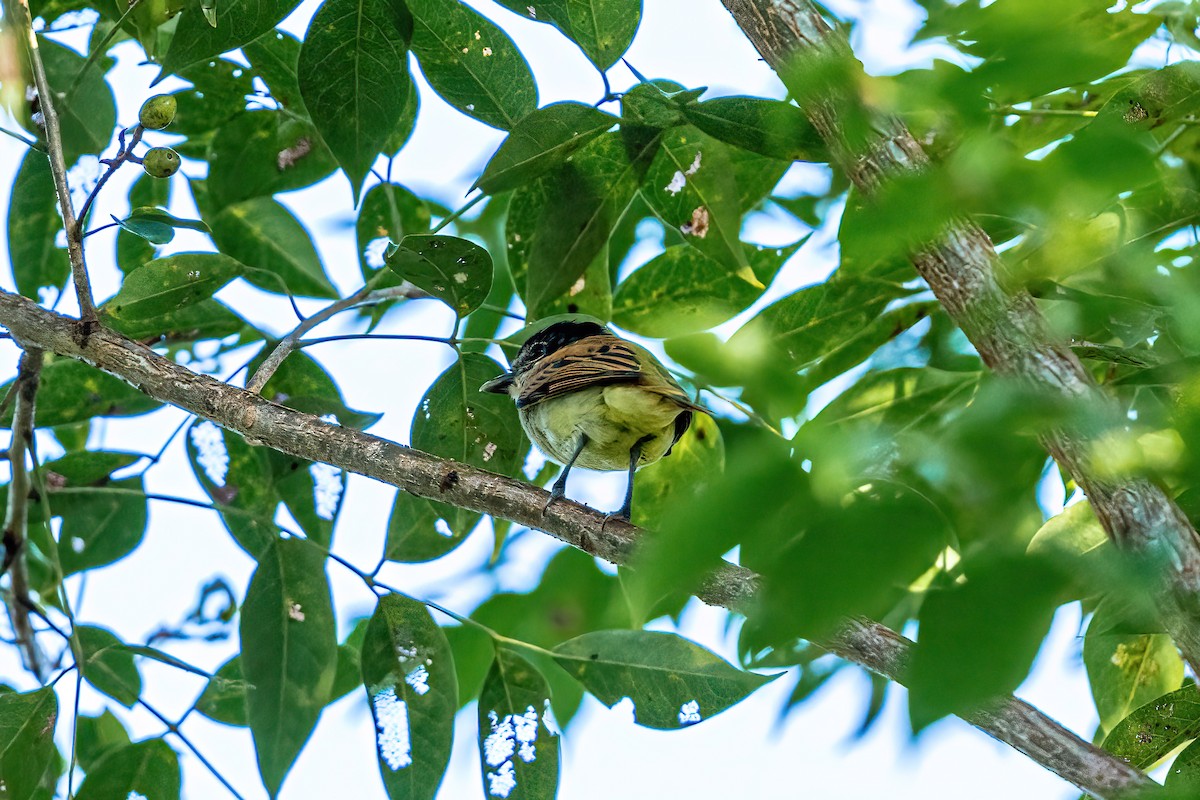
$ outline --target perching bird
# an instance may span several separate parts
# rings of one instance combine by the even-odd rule
[[[708,412],[693,402],[650,351],[616,336],[600,323],[567,321],[553,324],[534,334],[524,343],[511,363],[511,371],[486,382],[479,391],[508,394],[515,400],[522,426],[531,440],[545,454],[565,467],[554,484],[546,507],[564,495],[569,472],[574,465],[604,471],[628,469],[629,478],[623,506],[609,516],[630,519],[634,471],[665,456],[690,426],[694,411]]]

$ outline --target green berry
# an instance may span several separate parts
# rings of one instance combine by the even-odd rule
[[[173,94],[160,94],[147,99],[143,104],[139,112],[139,121],[144,128],[156,130],[165,128],[172,122],[176,114],[177,102]]]
[[[181,164],[181,160],[179,154],[171,148],[165,147],[155,147],[148,151],[143,160],[143,168],[148,175],[158,178],[168,178],[177,172]]]

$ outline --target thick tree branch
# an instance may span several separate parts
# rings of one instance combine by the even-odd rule
[[[929,158],[900,121],[863,108],[861,98],[845,96],[856,83],[850,78],[826,90],[811,85],[813,75],[841,73],[817,68],[832,63],[859,70],[843,36],[832,30],[809,0],[721,0],[752,43],[798,97],[810,121],[834,154],[834,159],[860,191],[869,196],[890,175],[925,168]],[[1002,265],[988,236],[973,222],[962,219],[950,225],[943,237],[912,256],[912,264],[991,369],[1089,407],[1113,411],[1109,418],[1114,427],[1123,422],[1068,346],[1054,340],[1032,298],[1024,291],[1008,293],[997,278]],[[1164,623],[1192,669],[1200,671],[1200,538],[1185,515],[1159,487],[1142,478],[1114,480],[1096,476],[1089,461],[1089,443],[1082,435],[1064,430],[1043,435],[1044,447],[1083,489],[1111,540],[1128,555],[1167,565],[1160,593]]]
[[[256,394],[196,373],[102,327],[85,339],[78,334],[81,323],[46,310],[26,298],[0,290],[0,322],[24,348],[39,348],[91,364],[126,381],[160,402],[172,404],[244,436],[247,440],[308,460],[319,461],[384,482],[419,495],[501,518],[545,532],[588,553],[616,564],[627,563],[642,533],[640,529],[618,520],[607,521],[602,513],[573,502],[558,502],[543,512],[548,494],[531,484],[444,459],[277,405]],[[1080,739],[1030,707],[1010,697],[997,700],[993,711],[975,713],[968,720],[988,733],[1026,753],[1040,763],[1101,800],[1128,796],[1129,790],[1152,785],[1149,779],[1123,762]],[[827,645],[834,653],[894,679],[900,678],[912,644],[875,622],[853,621]],[[697,596],[708,603],[734,609],[745,608],[757,589],[757,575],[742,567],[727,563],[706,579]]]
[[[16,395],[8,454],[11,473],[3,532],[3,562],[10,577],[11,590],[8,599],[8,612],[16,641],[21,652],[23,665],[42,682],[49,676],[49,666],[37,642],[30,617],[33,606],[29,586],[25,550],[27,535],[28,501],[31,485],[26,463],[26,452],[34,433],[34,413],[43,355],[41,349],[29,348],[21,356],[15,385]]]
[[[66,178],[68,168],[64,159],[60,125],[55,105],[56,98],[49,83],[41,56],[37,35],[32,28],[32,22],[27,0],[20,0],[22,22],[27,38],[27,44],[41,112],[45,123],[48,154],[67,239],[67,247],[81,318],[90,327],[98,319],[85,263],[82,242],[82,233],[76,219]]]

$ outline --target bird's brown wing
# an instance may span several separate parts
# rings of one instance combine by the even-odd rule
[[[612,335],[597,335],[575,341],[544,357],[522,380],[516,400],[517,407],[526,407],[548,399],[590,387],[619,383],[639,383],[643,376],[637,353],[628,343]]]

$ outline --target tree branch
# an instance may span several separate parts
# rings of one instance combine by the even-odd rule
[[[49,677],[49,666],[37,642],[30,618],[30,611],[34,608],[30,593],[25,555],[29,496],[31,485],[26,463],[26,451],[33,436],[35,404],[43,358],[42,350],[30,347],[21,355],[15,384],[16,396],[8,455],[11,473],[3,532],[4,564],[10,576],[11,585],[8,612],[16,641],[21,652],[23,665],[42,682]]]
[[[431,295],[407,281],[398,286],[379,289],[371,288],[377,278],[388,273],[381,270],[374,278],[355,293],[341,300],[332,303],[303,321],[278,343],[247,382],[247,390],[259,394],[290,353],[300,346],[302,337],[309,331],[341,312],[362,305],[376,303],[395,298],[425,298]]]
[[[844,37],[832,29],[809,0],[721,0],[746,35],[801,103],[803,110],[855,187],[868,196],[891,175],[925,169],[929,157],[900,121],[865,108],[858,96],[846,96],[856,82],[849,79],[834,87],[812,86],[816,66],[830,63],[860,71]],[[943,237],[910,257],[915,268],[991,369],[1088,407],[1109,411],[1110,424],[1123,427],[1123,420],[1068,346],[1052,338],[1045,321],[1027,291],[1005,292],[997,277],[1002,265],[988,236],[975,223],[960,219],[949,225]],[[1043,446],[1085,492],[1110,539],[1130,557],[1166,564],[1166,573],[1158,590],[1165,626],[1193,670],[1200,671],[1200,539],[1188,519],[1161,488],[1142,478],[1115,480],[1095,475],[1089,462],[1089,440],[1075,431],[1060,430],[1042,436]],[[863,113],[870,119],[868,136],[860,118],[851,119],[848,133],[845,117]]]
[[[172,404],[244,436],[247,440],[308,460],[325,463],[399,487],[409,492],[541,530],[570,545],[615,564],[627,563],[643,531],[637,528],[579,504],[566,501],[545,508],[548,493],[528,483],[441,458],[272,403],[257,394],[202,376],[102,327],[85,339],[78,335],[82,323],[54,313],[21,296],[0,290],[0,322],[24,348],[40,348],[91,364],[126,381],[160,402]],[[994,709],[969,716],[969,721],[1101,800],[1115,799],[1154,783],[1124,762],[1088,744],[1026,704],[1009,697],[997,700]],[[840,656],[897,680],[911,652],[912,643],[874,622],[852,621],[827,646]],[[757,588],[757,575],[741,566],[726,564],[707,578],[697,595],[703,601],[735,610],[746,608]]]
[[[63,151],[60,126],[55,105],[56,100],[49,83],[41,56],[37,35],[32,28],[32,20],[27,0],[19,0],[23,18],[22,23],[27,35],[27,45],[39,101],[39,107],[44,119],[49,160],[67,239],[67,247],[81,318],[86,324],[84,336],[98,320],[84,258],[81,233],[76,219],[66,178],[67,172]]]

